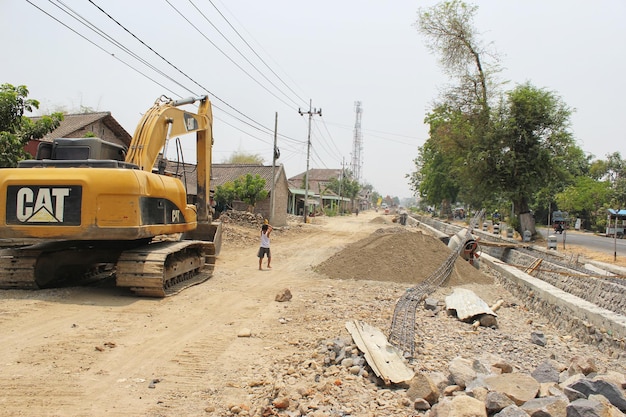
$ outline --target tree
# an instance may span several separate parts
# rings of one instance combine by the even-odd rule
[[[246,153],[242,151],[236,151],[223,163],[232,164],[240,164],[238,165],[249,164],[262,165],[264,162],[263,158],[259,155]]]
[[[30,112],[40,107],[37,100],[27,98],[29,92],[26,86],[21,85],[16,87],[10,84],[1,84],[0,89],[0,167],[15,167],[19,161],[30,157],[23,149],[30,140],[39,139],[58,127],[63,118],[62,113],[54,113],[49,116],[44,116],[35,122],[24,116],[24,112]]]
[[[339,181],[337,178],[331,178],[326,188],[330,190],[336,194],[350,199],[352,208],[354,208],[354,201],[360,193],[361,187],[357,180],[352,179],[352,175],[351,172],[346,172]]]
[[[571,181],[570,173],[579,174],[577,168],[584,158],[584,153],[577,147],[569,129],[571,110],[555,93],[534,87],[527,82],[507,93],[507,99],[501,103],[494,125],[494,132],[490,149],[490,159],[496,163],[487,169],[495,178],[499,190],[508,200],[512,201],[515,215],[519,217],[521,230],[528,230],[535,234],[534,221],[530,212],[530,205],[534,196],[542,187],[555,181]],[[575,162],[568,161],[573,156],[577,158]]]
[[[258,174],[254,175],[247,173],[231,182],[227,182],[220,186],[217,185],[214,198],[218,207],[228,208],[232,208],[233,202],[237,200],[245,202],[253,209],[257,201],[267,198],[269,193],[264,188],[266,183],[265,179],[261,178]]]
[[[609,181],[599,181],[587,176],[580,176],[576,178],[575,183],[567,187],[560,193],[556,195],[555,199],[558,205],[559,209],[581,218],[589,227],[593,227],[599,219],[604,220],[607,209],[610,201],[611,191],[611,185]]]
[[[233,205],[233,201],[237,199],[237,196],[235,191],[234,182],[230,181],[216,187],[214,198],[216,205],[216,211],[220,212],[228,209],[232,209]]]
[[[467,113],[481,113],[486,121],[488,114],[488,100],[489,71],[483,60],[483,54],[488,53],[495,55],[483,47],[477,31],[473,25],[473,19],[478,7],[467,4],[459,0],[453,0],[439,3],[433,7],[419,10],[416,25],[418,30],[427,40],[426,46],[434,53],[439,54],[439,61],[445,72],[452,78],[458,81],[457,87],[448,90],[446,103],[456,103],[458,108]],[[493,65],[492,70],[496,70],[498,65]]]
[[[457,0],[440,3],[430,8],[420,9],[416,25],[419,32],[426,37],[426,46],[434,53],[439,55],[439,61],[443,69],[454,81],[454,85],[446,89],[426,119],[430,126],[430,143],[420,149],[420,155],[415,161],[418,172],[410,175],[413,190],[428,198],[432,204],[440,204],[444,209],[454,202],[459,193],[467,200],[475,199],[478,205],[487,199],[490,177],[484,178],[478,176],[490,162],[483,150],[489,148],[485,142],[490,130],[490,100],[491,78],[498,68],[497,60],[488,65],[483,59],[484,55],[496,56],[483,46],[473,25],[473,18],[478,8]]]

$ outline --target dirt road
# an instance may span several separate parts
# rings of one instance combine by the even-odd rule
[[[338,284],[321,278],[310,269],[349,243],[367,235],[382,225],[369,223],[374,214],[364,213],[357,217],[313,219],[313,223],[284,232],[277,231],[272,235],[273,270],[258,271],[256,232],[250,231],[249,244],[226,241],[217,262],[214,276],[208,281],[167,299],[139,298],[113,287],[68,288],[36,291],[7,290],[0,292],[0,327],[2,332],[0,382],[0,414],[15,416],[88,416],[207,415],[212,409],[209,405],[216,402],[246,402],[246,392],[237,388],[241,377],[263,362],[272,363],[276,355],[288,355],[306,335],[306,328],[280,325],[279,318],[291,321],[306,310],[306,294],[313,288],[327,288]],[[273,299],[282,288],[289,288],[295,297],[288,303],[278,303]],[[343,321],[339,320],[328,328],[331,337],[333,328],[341,328]],[[237,337],[244,329],[250,329],[251,337]]]
[[[0,416],[222,416],[305,415],[309,416],[350,415],[355,417],[413,415],[411,404],[402,390],[391,390],[366,377],[351,375],[347,370],[325,365],[323,346],[328,340],[347,337],[346,320],[361,320],[387,331],[397,300],[420,276],[424,278],[448,256],[442,243],[419,232],[411,234],[414,239],[377,237],[382,228],[391,232],[399,228],[381,213],[361,212],[358,217],[313,218],[311,224],[294,224],[287,230],[275,230],[272,236],[272,270],[259,271],[256,253],[259,243],[258,230],[226,224],[224,244],[212,279],[166,299],[139,298],[112,286],[26,291],[0,290],[0,358]],[[524,307],[499,285],[464,262],[459,260],[448,285],[470,285],[489,305],[501,298],[507,302],[498,312],[499,328],[470,331],[466,323],[421,309],[417,312],[419,324],[418,367],[424,371],[445,371],[450,360],[457,356],[475,358],[489,352],[503,357],[520,370],[528,371],[549,357],[567,363],[573,354],[594,358],[603,369],[623,369],[617,359],[578,342],[553,327],[549,321]],[[545,333],[550,343],[545,350],[527,342],[532,330]],[[274,400],[291,397],[291,404],[278,415]],[[288,302],[277,302],[274,297],[287,287],[294,297]],[[450,287],[439,290],[432,296],[442,300]]]

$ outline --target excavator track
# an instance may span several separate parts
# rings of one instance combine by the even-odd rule
[[[187,241],[167,242],[152,243],[152,244],[123,252],[118,260],[116,267],[116,285],[130,288],[135,293],[142,296],[155,297],[164,297],[173,295],[188,287],[202,283],[211,277],[215,263],[215,247],[213,243],[204,241]]]
[[[207,241],[185,240],[181,241],[161,241],[127,249],[97,248],[78,245],[55,247],[55,243],[15,248],[0,249],[0,289],[22,289],[33,290],[61,285],[91,283],[115,275],[117,286],[127,287],[137,295],[152,297],[164,297],[176,294],[184,289],[208,280],[212,275],[215,263],[215,244]]]
[[[35,278],[35,267],[41,250],[31,249],[11,248],[13,249],[4,249],[0,250],[0,288],[5,289],[38,289],[39,287]]]

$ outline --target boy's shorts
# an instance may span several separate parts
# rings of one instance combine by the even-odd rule
[[[266,253],[268,258],[271,257],[270,248],[268,248],[260,247],[259,251],[257,256],[260,258],[263,258]]]

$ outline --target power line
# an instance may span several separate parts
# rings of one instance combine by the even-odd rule
[[[220,48],[211,40],[196,26],[174,6],[170,2],[169,0],[165,0],[178,14],[204,38],[221,53],[234,65],[238,68],[251,79],[270,94],[287,106],[291,106],[289,104],[262,84],[254,77],[250,74],[227,54]]]
[[[285,93],[277,86],[242,53],[220,30],[220,29],[215,26],[198,7],[194,4],[192,0],[188,0],[192,5],[205,20],[213,27],[232,48],[236,50],[243,59],[249,64],[267,81],[275,88],[279,91],[296,106],[299,104]],[[222,16],[230,26],[230,24],[222,15]],[[256,53],[253,49],[253,51],[256,56]],[[238,32],[234,31],[238,34],[239,36]]]
[[[282,79],[265,61],[237,30],[223,14],[215,5],[212,0],[208,0],[209,2],[232,29],[237,35],[254,54],[286,87],[299,99],[304,103],[307,101],[301,97],[286,83]]]
[[[264,133],[270,133],[272,130],[243,113],[205,87],[199,82],[189,76],[183,71],[150,46],[94,2],[90,0],[91,4],[142,45],[194,84],[211,94],[214,98],[250,122],[234,115],[218,105],[212,106],[232,117],[239,122]],[[111,36],[84,17],[63,3],[59,2],[65,9],[49,0],[51,4],[98,36],[129,55],[129,56],[175,84],[179,87],[197,96],[197,94],[140,56],[122,43]],[[80,32],[47,11],[27,0],[28,3],[61,25],[134,71],[177,97],[182,97],[155,79],[107,50]],[[280,138],[297,143],[303,143],[303,141],[281,134]],[[262,140],[244,131],[237,129],[256,139]]]

